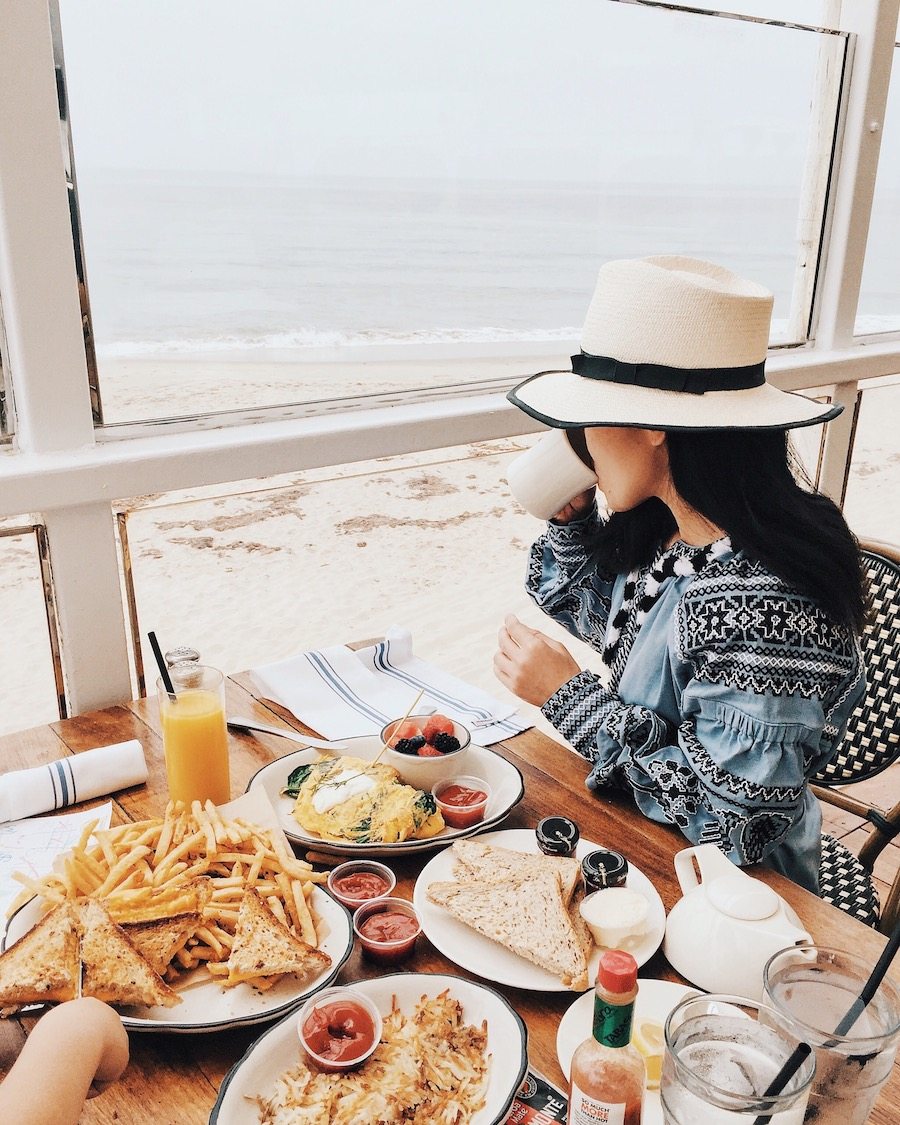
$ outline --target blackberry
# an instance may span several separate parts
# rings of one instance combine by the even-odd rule
[[[415,754],[421,746],[425,745],[425,738],[419,734],[410,738],[404,738],[399,740],[393,748],[400,753],[409,754]]]
[[[460,742],[454,735],[443,732],[440,732],[434,737],[432,745],[443,754],[454,752],[460,748]]]

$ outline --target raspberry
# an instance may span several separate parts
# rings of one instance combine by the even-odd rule
[[[435,744],[435,739],[438,734],[442,733],[453,735],[454,731],[454,726],[453,721],[441,714],[434,714],[427,719],[422,729],[422,732],[427,742],[431,744]]]
[[[421,747],[426,745],[423,735],[417,735],[412,737],[400,739],[393,748],[398,752],[406,754],[413,754],[419,751]]]
[[[460,742],[454,735],[443,732],[436,735],[433,741],[433,748],[442,754],[454,752],[460,748]],[[420,749],[419,754],[423,753]]]
[[[387,745],[396,748],[397,743],[403,739],[409,739],[422,736],[422,730],[418,724],[409,720],[398,721],[390,725],[387,731]]]
[[[423,744],[416,752],[418,756],[425,757],[441,757],[443,752],[435,747],[423,742]]]

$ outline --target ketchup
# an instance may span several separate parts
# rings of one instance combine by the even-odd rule
[[[454,828],[466,828],[479,822],[484,817],[488,795],[487,791],[459,783],[451,783],[435,791],[435,798],[447,826]]]
[[[333,880],[331,888],[344,898],[355,901],[362,901],[383,896],[390,890],[390,883],[375,872],[360,871],[347,874]]]
[[[325,1060],[340,1062],[349,1062],[361,1057],[372,1047],[375,1037],[375,1029],[371,1016],[363,1007],[349,1000],[340,1000],[316,1007],[305,1021],[302,1029],[305,1042],[311,1052]]]
[[[415,915],[400,908],[392,908],[392,899],[383,899],[360,906],[354,919],[354,926],[358,934],[364,955],[371,960],[385,964],[394,964],[404,961],[413,953],[421,927]],[[382,902],[386,904],[383,909],[377,909]]]
[[[359,927],[360,934],[374,941],[382,943],[389,942],[398,942],[418,934],[420,928],[417,920],[409,915],[393,911],[385,911],[370,916],[362,921]]]
[[[442,803],[456,807],[480,804],[486,800],[487,794],[483,791],[452,783],[440,792],[440,799]]]

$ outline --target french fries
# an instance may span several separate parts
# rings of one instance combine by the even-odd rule
[[[60,858],[53,873],[37,881],[17,872],[13,877],[26,888],[9,907],[8,917],[35,894],[49,904],[85,897],[100,898],[117,924],[155,921],[195,912],[202,916],[202,924],[171,960],[164,978],[171,983],[180,973],[205,965],[215,980],[225,976],[242,896],[247,888],[254,887],[281,921],[302,941],[318,947],[319,936],[308,901],[314,884],[324,882],[326,875],[314,871],[308,862],[296,859],[279,834],[239,819],[224,821],[214,804],[195,801],[190,809],[170,800],[163,817],[121,825],[95,832],[97,821],[87,825],[73,850]],[[262,976],[251,983],[266,989],[275,983],[275,979]]]

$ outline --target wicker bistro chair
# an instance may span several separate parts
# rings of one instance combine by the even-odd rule
[[[857,857],[833,837],[823,833],[820,889],[823,899],[889,934],[900,914],[900,868],[879,913],[878,899],[871,876],[876,858],[900,831],[900,801],[887,811],[873,806],[832,787],[850,785],[876,776],[900,758],[900,550],[891,544],[870,541],[860,543],[870,586],[871,618],[861,641],[868,680],[866,693],[850,718],[846,735],[837,754],[813,780],[812,790],[820,800],[863,818],[874,826]]]

